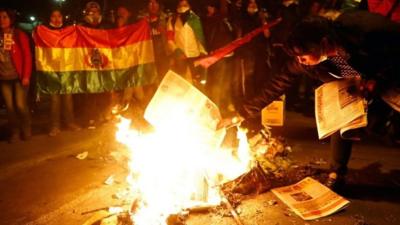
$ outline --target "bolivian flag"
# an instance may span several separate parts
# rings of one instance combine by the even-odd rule
[[[49,94],[92,93],[104,92],[114,90],[121,90],[128,87],[139,86],[153,83],[157,75],[154,62],[153,46],[150,31],[150,27],[145,19],[135,24],[120,28],[107,30],[87,28],[79,25],[71,26],[58,30],[53,30],[41,25],[37,27],[34,36],[36,56],[37,82],[39,91]]]

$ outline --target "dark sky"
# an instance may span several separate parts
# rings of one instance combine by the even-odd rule
[[[48,12],[53,8],[58,6],[57,0],[0,0],[0,7],[9,7],[15,9],[20,13],[21,13],[20,20],[26,20],[30,16],[34,16],[38,18],[47,18]],[[123,4],[127,5],[134,10],[138,10],[142,8],[147,0],[97,0],[101,5],[105,6],[108,10],[116,6],[116,5]],[[89,0],[65,0],[62,7],[65,13],[74,16],[79,16],[84,6]],[[177,0],[163,0],[164,4],[168,7],[172,7]]]

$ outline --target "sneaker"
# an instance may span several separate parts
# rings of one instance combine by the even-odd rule
[[[335,172],[330,172],[332,173],[329,173],[328,177],[325,183],[325,187],[326,186],[332,190],[332,191],[337,192],[342,192],[345,184],[345,177],[342,175],[340,175]]]
[[[76,132],[76,131],[80,131],[82,128],[76,124],[74,123],[69,123],[71,124],[67,124],[66,126],[68,130]]]
[[[49,130],[51,131],[47,134],[51,137],[54,137],[58,135],[61,131],[58,127],[53,127]]]

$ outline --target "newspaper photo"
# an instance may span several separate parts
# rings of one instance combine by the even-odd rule
[[[349,94],[348,89],[355,83],[351,80],[341,80],[327,83],[324,84],[315,90],[315,113],[319,139],[323,139],[340,130],[341,134],[349,130],[367,126],[366,108],[364,100],[361,96]]]
[[[216,104],[212,102],[209,98],[182,77],[172,71],[168,71],[158,88],[154,96],[147,107],[144,116],[147,121],[155,127],[167,127],[176,126],[176,122],[183,123],[190,129],[194,130],[205,140],[209,142],[213,142],[212,145],[216,146],[222,142],[226,133],[225,129],[216,129],[218,124],[222,118],[219,110]]]
[[[293,185],[272,189],[272,192],[283,202],[289,207],[298,215],[305,220],[312,220],[327,216],[332,214],[348,206],[350,202],[344,198],[332,191],[328,188],[317,181],[309,177],[308,177]]]

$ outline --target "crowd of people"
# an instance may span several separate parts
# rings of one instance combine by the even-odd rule
[[[165,73],[171,69],[198,87],[219,106],[224,116],[236,112],[246,119],[258,118],[262,108],[283,94],[287,94],[288,109],[293,109],[308,113],[313,111],[313,89],[321,83],[339,79],[354,79],[359,81],[355,92],[361,91],[364,97],[369,100],[370,127],[381,134],[390,130],[394,139],[399,137],[399,113],[392,109],[379,98],[384,91],[400,88],[400,10],[399,1],[383,0],[343,0],[293,0],[271,1],[245,0],[208,0],[199,8],[194,9],[189,0],[178,0],[174,10],[166,10],[160,0],[148,0],[145,9],[133,11],[128,5],[116,5],[111,17],[104,16],[100,4],[94,1],[88,2],[85,7],[82,20],[76,24],[95,29],[110,29],[122,27],[139,20],[147,20],[151,27],[155,61],[158,77],[152,85],[138,85],[122,90],[117,90],[110,93],[96,93],[80,94],[78,98],[72,94],[55,94],[51,96],[49,136],[57,136],[61,131],[61,121],[68,130],[78,131],[84,126],[94,126],[111,119],[111,106],[132,104],[144,108],[148,102]],[[21,136],[25,141],[31,137],[31,122],[27,99],[27,87],[36,85],[31,80],[33,56],[28,35],[18,29],[14,11],[10,9],[0,9],[0,89],[7,111],[10,128],[10,142],[16,142]],[[281,18],[281,22],[230,53],[206,70],[194,65],[195,60],[205,56],[277,18]],[[332,167],[335,172],[335,179],[346,173],[348,161],[351,153],[352,139],[343,139],[338,132],[331,137],[333,157]],[[50,12],[46,26],[51,29],[63,29],[65,26],[63,9],[55,9]],[[91,111],[81,113],[88,117],[85,124],[78,124],[75,119],[75,113],[84,109]]]

